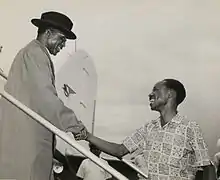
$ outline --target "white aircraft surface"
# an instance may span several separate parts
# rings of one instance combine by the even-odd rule
[[[93,133],[94,128],[95,112],[95,107],[97,88],[97,75],[95,67],[93,62],[90,56],[83,50],[80,50],[71,54],[70,54],[63,64],[58,68],[55,67],[56,71],[56,87],[58,94],[59,98],[63,101],[65,105],[73,110],[77,118],[83,122],[89,131]],[[61,139],[57,136],[57,149],[64,155],[67,153],[73,155],[82,155],[73,148],[66,143]],[[85,147],[89,147],[85,141],[79,141],[79,143]],[[69,133],[70,136],[74,137]]]

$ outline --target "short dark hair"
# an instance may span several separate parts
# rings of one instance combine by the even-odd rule
[[[176,102],[178,106],[181,102],[182,103],[186,96],[186,92],[185,88],[183,84],[177,80],[173,79],[164,79],[163,81],[165,82],[165,86],[170,89],[174,90],[176,93]]]

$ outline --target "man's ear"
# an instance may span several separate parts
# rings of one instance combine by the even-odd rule
[[[52,33],[51,29],[47,28],[49,29],[46,29],[45,34],[46,32],[47,37],[50,37]]]
[[[173,89],[169,89],[168,92],[168,98],[176,98],[176,93]]]

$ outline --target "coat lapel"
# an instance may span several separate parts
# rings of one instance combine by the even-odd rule
[[[34,42],[38,44],[42,50],[47,56],[49,61],[48,60],[50,72],[51,73],[52,81],[55,88],[55,74],[54,65],[48,52],[48,51],[45,46],[42,45],[38,40],[34,40]]]

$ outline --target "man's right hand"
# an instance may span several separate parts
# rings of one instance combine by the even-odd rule
[[[81,132],[75,135],[74,136],[75,140],[79,141],[80,140],[87,140],[89,133],[86,128],[85,128],[81,130]]]
[[[70,131],[73,133],[75,140],[79,140],[77,141],[82,140],[86,140],[88,136],[89,133],[85,126],[81,123],[83,122],[81,122],[73,127],[76,127],[72,130],[74,131]]]

